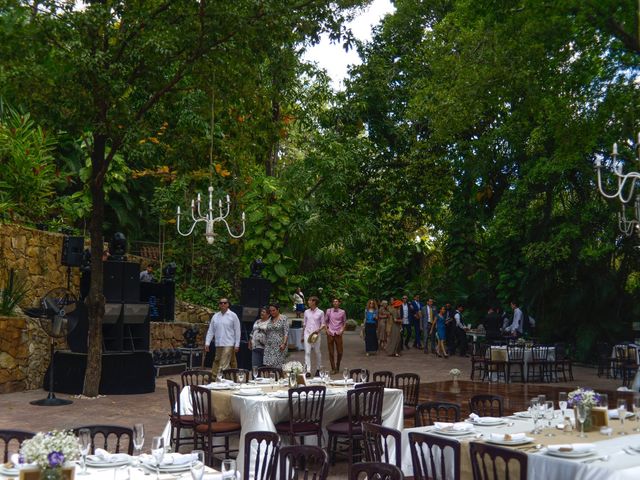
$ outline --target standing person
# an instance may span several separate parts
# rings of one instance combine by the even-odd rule
[[[487,314],[484,320],[484,325],[486,333],[486,340],[491,343],[492,342],[499,339],[501,335],[500,334],[501,319],[499,318],[495,308],[492,305],[488,310]]]
[[[399,357],[402,349],[402,315],[401,308],[403,304],[401,300],[394,300],[393,297],[391,303],[392,309],[391,311],[392,315],[391,330],[388,338],[387,349],[389,356]]]
[[[411,320],[411,324],[414,330],[414,340],[413,347],[418,349],[422,348],[421,340],[422,320],[422,311],[423,305],[420,301],[420,297],[417,293],[409,304]]]
[[[450,303],[446,303],[445,308],[445,323],[446,337],[447,341],[446,343],[447,351],[449,355],[453,355],[455,353],[456,345],[456,326],[454,317],[455,313]]]
[[[409,342],[411,335],[410,311],[408,303],[408,296],[403,294],[401,305],[399,308],[399,312],[401,316],[402,320],[402,331],[404,347],[408,349],[409,347]]]
[[[459,351],[460,356],[467,356],[468,345],[466,333],[466,328],[463,322],[462,314],[464,310],[464,306],[458,305],[454,314],[456,336],[457,344]]]
[[[235,355],[239,351],[240,337],[240,322],[236,314],[229,309],[229,302],[227,298],[220,298],[219,303],[220,311],[216,313],[212,316],[205,340],[205,352],[209,352],[209,344],[214,338],[216,348],[215,357],[212,369],[213,378],[216,378],[219,371],[229,368]]]
[[[318,297],[312,295],[308,300],[309,308],[304,311],[303,324],[304,322],[303,339],[305,350],[305,355],[306,373],[310,373],[312,371],[311,366],[311,350],[315,351],[315,354],[317,363],[316,368],[321,367],[321,338],[318,334],[317,339],[314,343],[308,343],[309,336],[313,333],[318,333],[324,322],[324,314],[322,310],[318,308]]]
[[[522,311],[519,307],[518,303],[514,301],[511,302],[511,307],[513,311],[513,319],[510,325],[506,329],[507,334],[516,337],[522,335],[523,331],[523,315]]]
[[[267,324],[266,333],[266,342],[264,354],[264,362],[265,366],[282,368],[288,349],[288,340],[289,322],[287,317],[281,314],[279,304],[272,302],[269,306],[269,311],[271,319]]]
[[[429,343],[431,346],[431,351],[435,356],[436,352],[436,343],[435,332],[432,328],[437,312],[434,306],[434,300],[430,297],[423,308],[422,320],[424,335],[424,352],[426,355],[429,351]]]
[[[258,317],[254,323],[248,344],[249,348],[252,352],[252,367],[260,367],[264,365],[264,351],[266,346],[267,332],[267,327],[270,321],[269,311],[268,313],[268,307],[264,306],[260,308]]]
[[[140,282],[151,283],[156,282],[155,278],[153,274],[153,266],[149,264],[150,265],[147,265],[146,269],[140,272],[139,276],[139,280]]]
[[[385,350],[387,346],[388,334],[391,328],[391,324],[394,322],[394,318],[392,310],[389,306],[387,300],[383,300],[380,302],[380,306],[378,310],[378,322],[377,335],[379,343],[379,347],[381,350]]]
[[[299,286],[293,295],[293,300],[296,314],[296,318],[301,318],[305,310],[305,306],[304,295]]]
[[[366,356],[377,353],[378,348],[377,330],[378,310],[375,300],[370,299],[367,304],[364,314],[365,344],[365,348]]]
[[[501,306],[496,307],[496,312],[501,323],[501,331],[505,334],[507,333],[507,329],[511,324],[511,319]]]
[[[340,299],[334,298],[332,302],[332,308],[328,309],[325,315],[325,320],[327,341],[332,374],[339,373],[341,361],[343,354],[343,334],[346,324],[346,312],[340,308]],[[337,363],[335,355],[337,349]]]
[[[448,358],[448,354],[445,347],[446,335],[445,320],[446,322],[446,307],[441,307],[439,312],[431,326],[430,335],[436,338],[437,342],[436,353],[438,357]]]

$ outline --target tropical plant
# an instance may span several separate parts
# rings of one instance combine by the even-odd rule
[[[0,315],[9,316],[14,316],[16,308],[25,297],[29,290],[26,278],[16,276],[14,270],[10,269],[7,274],[6,283],[0,290]]]

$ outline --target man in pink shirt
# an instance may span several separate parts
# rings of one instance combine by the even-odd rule
[[[332,374],[340,372],[340,365],[343,354],[343,342],[342,335],[344,331],[347,319],[345,310],[340,309],[340,299],[334,298],[332,302],[333,308],[327,310],[325,316],[325,320],[328,348],[331,366]],[[335,350],[337,350],[337,365],[335,361]]]
[[[308,300],[309,308],[304,312],[303,325],[304,323],[303,339],[305,350],[305,361],[307,373],[311,373],[311,350],[315,351],[317,363],[316,368],[321,367],[321,338],[318,334],[317,339],[314,343],[308,342],[309,336],[313,333],[318,332],[324,323],[324,314],[322,310],[317,307],[319,299],[315,296],[311,296]]]

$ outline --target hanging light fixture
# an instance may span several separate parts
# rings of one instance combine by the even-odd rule
[[[622,204],[622,210],[618,215],[618,222],[620,231],[627,236],[633,235],[634,231],[640,235],[640,196],[635,192],[636,188],[636,183],[640,178],[640,173],[632,171],[625,174],[622,169],[622,161],[618,161],[618,145],[614,142],[612,153],[612,167],[613,173],[617,179],[617,190],[612,193],[607,193],[602,184],[602,170],[603,166],[602,159],[597,156],[595,164],[597,174],[598,188],[600,192],[605,198],[612,199],[619,199]],[[626,206],[633,200],[633,218],[627,218]],[[637,154],[637,160],[640,165],[640,132],[635,147]]]
[[[226,202],[224,207],[221,199],[218,200],[217,210],[214,217],[213,187],[212,182],[214,169],[213,160],[214,109],[214,105],[215,97],[212,91],[211,114],[211,136],[209,158],[210,156],[210,185],[208,188],[208,207],[203,216],[201,208],[201,193],[197,194],[196,200],[191,200],[190,210],[192,223],[183,234],[180,228],[181,217],[182,213],[179,205],[177,211],[176,221],[178,233],[183,236],[188,236],[193,233],[197,224],[201,222],[205,223],[205,236],[208,243],[213,244],[215,240],[215,224],[219,222],[225,226],[229,235],[233,238],[241,238],[245,232],[245,212],[241,214],[242,228],[240,234],[234,234],[231,229],[227,221],[231,208],[231,202],[228,193],[226,196]]]

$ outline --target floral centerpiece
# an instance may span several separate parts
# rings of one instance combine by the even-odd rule
[[[456,381],[461,374],[461,371],[457,368],[452,368],[449,373],[453,378]]]
[[[291,373],[298,374],[303,373],[304,369],[303,365],[300,362],[296,361],[290,361],[283,365],[282,370],[286,373]]]
[[[601,395],[591,389],[579,387],[575,390],[568,393],[567,398],[567,403],[569,407],[573,407],[574,409],[579,405],[583,405],[587,410],[586,419],[584,423],[584,430],[587,431],[591,430],[594,423],[592,418],[593,414],[592,409],[601,403]],[[575,418],[577,419],[577,413]]]
[[[39,432],[34,437],[23,442],[20,451],[20,462],[34,464],[41,469],[43,478],[52,479],[62,477],[62,468],[67,462],[71,462],[79,458],[80,452],[78,441],[72,431],[55,431],[48,432]]]

